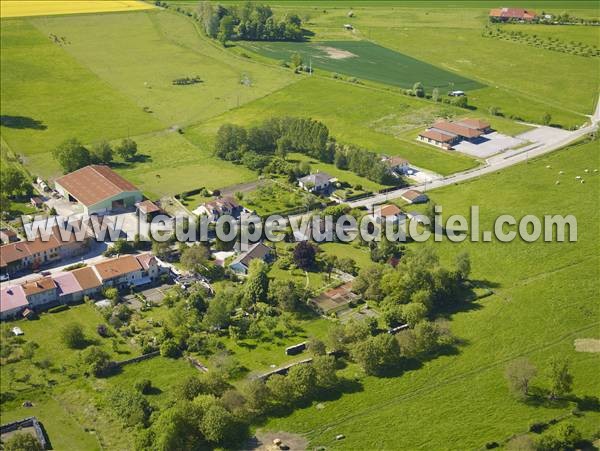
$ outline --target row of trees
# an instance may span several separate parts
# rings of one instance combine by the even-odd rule
[[[272,9],[266,5],[255,4],[249,1],[239,7],[234,5],[226,7],[219,4],[214,4],[208,1],[204,1],[198,6],[196,16],[201,23],[207,36],[218,39],[224,44],[231,39],[249,40],[284,41],[298,41],[303,39],[302,20],[295,14],[288,14],[278,21],[274,16]]]
[[[336,143],[334,158],[336,167],[340,169],[350,170],[358,175],[381,184],[401,184],[402,181],[392,175],[388,166],[383,162],[378,154],[350,145],[340,145]]]
[[[124,138],[114,149],[108,142],[104,141],[94,145],[90,148],[86,147],[78,139],[72,138],[65,141],[55,148],[52,153],[53,157],[61,166],[65,174],[69,173],[91,164],[110,164],[113,160],[115,153],[121,157],[125,161],[134,161],[138,151],[136,142],[129,138]]]

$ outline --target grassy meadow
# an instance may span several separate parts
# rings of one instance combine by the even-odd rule
[[[430,192],[431,199],[443,207],[445,218],[451,214],[467,214],[471,205],[480,205],[482,230],[489,229],[493,219],[500,214],[511,214],[518,218],[526,214],[573,214],[577,217],[579,234],[577,243],[528,243],[517,240],[511,243],[451,243],[447,241],[434,245],[442,260],[450,264],[457,253],[465,249],[471,256],[473,269],[472,278],[494,289],[494,295],[474,302],[449,317],[451,331],[461,340],[456,355],[442,356],[395,378],[362,377],[353,365],[345,370],[349,376],[359,377],[363,386],[361,391],[347,395],[319,410],[313,405],[284,418],[271,419],[265,426],[272,431],[283,430],[301,433],[309,438],[311,446],[332,446],[337,449],[380,448],[479,449],[487,442],[500,440],[525,432],[532,421],[544,421],[569,412],[573,405],[539,405],[518,402],[510,395],[503,375],[505,365],[515,357],[526,356],[541,369],[552,355],[570,358],[575,380],[574,394],[579,397],[599,393],[600,383],[597,378],[600,362],[598,354],[575,353],[573,341],[578,338],[598,338],[599,314],[596,304],[600,272],[598,243],[595,234],[599,218],[598,209],[594,206],[600,192],[600,176],[590,174],[585,185],[575,181],[575,176],[598,166],[597,142],[576,146],[480,179]],[[577,422],[580,428],[591,434],[600,417],[599,413],[587,411]],[[543,386],[547,382],[541,370],[533,385]],[[347,436],[343,442],[334,442],[335,434]],[[554,185],[559,176],[562,184]],[[566,173],[558,176],[559,169]]]
[[[199,122],[272,92],[296,80],[289,71],[266,67],[232,55],[200,36],[199,31],[191,21],[172,12],[154,10],[145,12],[8,19],[2,20],[2,136],[13,153],[22,155],[30,172],[52,178],[61,172],[49,152],[67,138],[76,137],[86,144],[126,137],[134,137]],[[150,192],[175,194],[181,190],[201,186],[221,187],[227,178],[233,184],[248,178],[243,168],[228,172],[225,165],[222,179],[197,180],[205,174],[214,174],[215,167],[206,163],[206,149],[200,149],[194,154],[195,147],[183,138],[172,142],[167,149],[161,139],[151,146],[162,150],[160,156],[141,165],[144,172],[155,174],[168,165],[173,172],[185,165],[187,169],[177,177],[166,177],[162,187]],[[202,83],[177,87],[171,83],[175,78],[200,76]],[[173,152],[186,155],[185,159],[171,167]],[[66,43],[59,45],[47,37],[52,34],[66,38]]]

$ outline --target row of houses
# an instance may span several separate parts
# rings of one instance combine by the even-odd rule
[[[21,241],[13,242],[0,246],[0,274],[4,276],[8,276],[23,270],[35,270],[50,263],[59,261],[63,259],[83,254],[90,248],[92,237],[88,236],[81,241],[77,240],[75,234],[68,233],[64,234],[64,240],[59,228],[55,227],[47,234],[41,234],[31,241]]]
[[[126,288],[152,284],[158,281],[164,269],[160,266],[156,257],[149,253],[133,255],[125,255],[103,261],[97,264],[55,274],[24,283],[20,285],[9,286],[0,290],[0,319],[14,318],[20,314],[28,314],[32,311],[39,311],[54,305],[71,303],[81,301],[85,296],[92,297],[97,295],[106,288],[113,287],[121,290]]]
[[[489,123],[479,119],[470,119],[468,118],[457,121],[440,120],[435,123],[429,128],[419,134],[417,138],[419,141],[449,150],[455,145],[464,140],[471,141],[475,141],[483,135],[492,131]]]

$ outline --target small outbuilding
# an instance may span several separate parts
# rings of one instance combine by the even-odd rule
[[[429,197],[425,194],[417,190],[408,190],[401,195],[402,199],[412,204],[423,203],[427,202]]]

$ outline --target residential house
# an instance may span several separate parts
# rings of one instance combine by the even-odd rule
[[[34,281],[23,284],[22,287],[25,293],[30,308],[36,309],[44,307],[57,301],[58,299],[58,286],[52,277],[44,277]]]
[[[216,222],[221,216],[231,216],[237,219],[244,210],[245,209],[230,197],[224,197],[202,204],[201,206],[194,210],[194,213],[200,216],[207,216],[210,222]]]
[[[75,278],[81,290],[81,297],[87,296],[92,297],[98,293],[102,290],[102,284],[96,273],[92,267],[84,267],[71,271],[71,273]]]
[[[490,9],[489,16],[490,20],[494,22],[519,21],[524,21],[529,22],[534,20],[538,16],[534,11],[521,8],[511,8],[503,7],[503,8]]]
[[[52,277],[58,288],[58,300],[60,304],[66,304],[82,300],[84,295],[83,290],[73,272],[66,271],[61,273],[55,274]]]
[[[410,164],[409,161],[403,158],[399,157],[390,157],[388,158],[384,158],[383,161],[389,168],[393,172],[399,175],[405,175],[410,168]]]
[[[298,179],[299,186],[303,189],[310,192],[325,195],[330,194],[334,178],[328,174],[324,172],[318,172]]]
[[[401,198],[408,202],[412,204],[423,203],[424,203],[428,201],[428,196],[425,194],[417,190],[408,190],[401,194]]]
[[[162,213],[162,209],[153,202],[149,200],[144,200],[144,201],[137,203],[136,207],[141,216],[148,222],[151,222],[154,217]]]
[[[375,208],[372,216],[376,222],[380,224],[387,223],[397,223],[402,221],[406,219],[405,215],[399,207],[393,204],[386,204],[384,205],[380,205]]]
[[[10,286],[0,290],[0,319],[4,320],[15,317],[28,307],[28,302],[22,286]]]
[[[261,242],[259,242],[254,244],[246,251],[240,254],[231,262],[229,266],[234,272],[242,274],[247,274],[251,261],[255,259],[261,259],[266,262],[272,261],[272,249]]]

